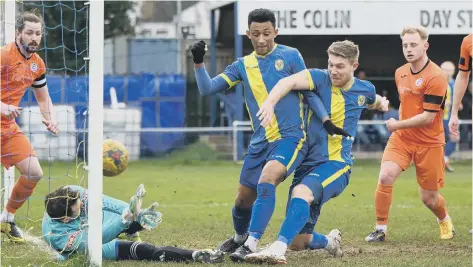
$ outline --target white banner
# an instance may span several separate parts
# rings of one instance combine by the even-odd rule
[[[405,25],[421,25],[427,28],[429,34],[468,34],[472,32],[472,1],[466,1],[355,1],[299,1],[238,1],[238,34],[244,35],[248,27],[248,15],[251,10],[258,8],[268,8],[274,11],[276,16],[276,25],[281,35],[341,35],[388,35],[399,34]]]

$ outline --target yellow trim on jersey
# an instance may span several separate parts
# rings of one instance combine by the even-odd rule
[[[299,152],[307,138],[305,129],[304,128],[303,106],[303,98],[302,94],[299,93],[300,103],[300,116],[302,121],[302,125],[303,137],[299,142],[293,155],[290,161],[286,167],[287,170],[289,170],[295,160],[296,159]]]
[[[308,117],[307,122],[307,130],[310,124],[311,118],[313,114],[313,111],[309,109]]]
[[[303,96],[300,92],[298,95],[300,100],[299,104],[300,110],[300,116],[302,125],[301,127],[304,133],[305,136],[304,118],[304,111],[303,100]]]
[[[300,140],[292,157],[290,161],[286,167],[287,170],[289,170],[292,165],[297,157],[306,139],[306,136],[304,131],[304,137],[300,139]]]
[[[255,52],[254,50],[252,54],[257,57],[264,58],[268,56],[272,53],[274,52],[278,45],[275,42],[273,49],[271,51],[264,55],[260,55],[256,54],[256,50]]]
[[[229,88],[231,88],[241,82],[240,80],[239,80],[232,82],[228,76],[226,74],[222,73],[220,74],[219,74],[227,83],[229,86]]]
[[[322,182],[322,187],[324,188],[331,183],[344,174],[350,170],[350,166],[348,165],[341,169],[339,170],[332,175],[328,178]]]
[[[253,54],[244,57],[244,64],[246,72],[248,79],[249,86],[256,100],[259,108],[268,96],[268,92],[263,79],[261,71],[259,67],[257,57]],[[281,138],[279,130],[278,124],[275,113],[270,126],[265,127],[265,132],[266,138],[269,142],[273,142]]]
[[[248,113],[251,125],[252,130],[254,131],[253,120],[248,106],[245,100],[245,105]]]
[[[309,90],[313,90],[315,88],[313,80],[309,70],[307,68],[306,70],[306,74],[309,81]]]
[[[331,96],[331,120],[335,126],[343,129],[345,118],[345,100],[341,92],[341,89],[332,86],[331,91],[332,91]],[[343,138],[339,136],[332,137],[329,134],[328,139],[328,150],[329,160],[344,162],[341,155],[342,147],[342,142]]]
[[[449,115],[450,109],[452,103],[451,102],[451,97],[452,89],[450,85],[448,85],[447,89],[447,93],[445,101],[443,116],[443,120],[445,120],[449,119]]]

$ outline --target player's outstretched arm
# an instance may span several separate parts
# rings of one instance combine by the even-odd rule
[[[211,79],[205,68],[204,64],[203,63],[201,64],[196,64],[195,67],[195,72],[198,88],[201,95],[203,96],[215,94],[219,92],[223,91],[229,88],[229,84],[222,78],[220,76],[214,77],[216,78]]]
[[[47,85],[45,85],[40,88],[35,88],[34,93],[40,109],[41,113],[43,117],[43,123],[47,128],[47,130],[56,135],[59,131],[58,123],[56,117],[54,106],[51,99],[49,94]]]
[[[266,100],[262,104],[257,114],[257,116],[260,120],[263,127],[265,127],[271,123],[274,112],[274,106],[286,95],[292,90],[308,90],[311,86],[309,78],[308,70],[305,70],[279,80],[277,84],[272,88]]]
[[[226,75],[218,75],[212,79],[209,75],[205,68],[203,61],[204,56],[207,50],[206,42],[200,41],[191,46],[191,50],[193,57],[196,78],[199,91],[203,96],[214,94],[225,90],[233,86],[239,82],[238,80],[233,81]],[[225,70],[228,71],[229,67]]]
[[[451,117],[449,123],[449,130],[451,134],[456,136],[459,134],[458,123],[458,112],[464,95],[466,91],[468,85],[470,72],[468,71],[459,71],[456,78],[454,86],[453,99],[451,114]]]

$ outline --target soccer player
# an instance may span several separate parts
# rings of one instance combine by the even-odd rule
[[[451,239],[454,235],[454,228],[450,217],[447,211],[445,199],[438,191],[444,184],[445,169],[444,164],[444,150],[445,138],[442,125],[442,118],[448,84],[446,77],[442,69],[428,58],[427,51],[429,47],[428,35],[424,27],[405,27],[401,34],[403,52],[407,63],[396,70],[395,75],[395,80],[400,99],[400,120],[392,119],[386,121],[386,126],[392,134],[385,149],[381,164],[377,187],[375,193],[375,205],[376,225],[375,230],[364,239],[369,242],[384,242],[387,233],[388,217],[392,198],[393,184],[402,172],[407,169],[412,161],[416,168],[417,181],[420,187],[420,196],[423,202],[436,216],[440,227],[440,239]]]
[[[218,249],[225,253],[231,253],[230,258],[234,261],[243,261],[245,255],[255,251],[259,241],[272,215],[275,205],[275,189],[300,163],[303,157],[301,150],[305,141],[305,132],[303,128],[303,108],[301,96],[296,92],[291,92],[281,100],[275,108],[275,115],[272,120],[272,126],[263,127],[255,116],[259,107],[266,99],[270,90],[280,79],[299,72],[306,68],[303,60],[297,49],[275,43],[274,39],[279,31],[275,27],[275,16],[273,12],[267,9],[255,9],[249,13],[247,35],[251,42],[255,51],[249,55],[238,59],[226,68],[223,73],[211,79],[205,69],[203,59],[206,49],[205,42],[201,41],[193,45],[191,49],[195,66],[195,72],[199,90],[202,95],[214,94],[232,87],[240,82],[244,82],[244,93],[245,101],[254,132],[244,162],[240,176],[238,192],[232,212],[235,231],[235,235],[224,242]],[[341,134],[339,129],[328,121],[324,125],[333,133]]]
[[[449,123],[449,128],[451,136],[459,136],[458,116],[458,112],[461,105],[462,100],[468,85],[469,79],[470,74],[472,69],[472,50],[473,34],[470,34],[464,38],[461,45],[460,53],[460,57],[459,61],[458,66],[459,71],[456,78],[454,88],[453,101],[451,115]]]
[[[153,203],[148,209],[141,209],[142,200],[146,192],[143,185],[140,185],[128,204],[120,200],[103,195],[102,252],[104,260],[129,260],[170,261],[177,262],[190,261],[210,263],[218,262],[223,260],[223,254],[207,250],[190,250],[173,247],[158,247],[148,243],[119,240],[117,238],[121,233],[133,234],[144,229],[151,230],[157,227],[161,222],[161,214],[155,210],[157,203]],[[45,213],[42,220],[42,231],[45,239],[51,247],[60,253],[60,259],[64,260],[76,253],[84,253],[87,249],[87,236],[88,232],[87,225],[88,216],[87,211],[88,202],[87,195],[88,191],[80,186],[63,186],[47,195],[45,199]]]
[[[5,169],[15,165],[21,176],[15,184],[11,195],[4,210],[0,216],[0,223],[1,231],[12,241],[18,243],[24,243],[25,241],[14,222],[14,214],[32,194],[35,187],[44,174],[32,146],[15,121],[21,112],[19,104],[27,88],[31,86],[43,117],[43,123],[51,133],[56,134],[59,130],[53,105],[49,95],[46,83],[46,68],[44,62],[36,52],[39,48],[43,31],[42,27],[43,21],[41,17],[29,12],[23,12],[16,21],[16,41],[1,48],[0,55],[1,105],[1,162]]]
[[[454,171],[453,167],[449,163],[450,156],[452,155],[456,148],[456,144],[459,140],[459,136],[450,135],[449,132],[448,125],[451,113],[454,83],[455,83],[454,77],[455,71],[455,67],[454,63],[450,61],[445,61],[440,66],[447,76],[448,85],[443,116],[443,125],[445,136],[446,143],[445,148],[445,168],[449,173]],[[460,105],[460,109],[462,108]]]
[[[308,100],[309,110],[307,118],[307,154],[301,165],[296,172],[290,192],[290,198],[285,219],[280,230],[278,238],[269,248],[246,256],[245,261],[256,263],[265,262],[275,264],[286,263],[285,253],[289,245],[294,250],[325,248],[331,254],[335,256],[341,256],[342,252],[340,247],[341,237],[340,231],[336,229],[332,230],[328,235],[323,235],[313,231],[320,214],[321,208],[327,201],[341,194],[349,183],[352,166],[354,162],[351,152],[353,142],[339,136],[332,136],[323,129],[323,121],[330,118],[334,124],[354,137],[362,110],[366,108],[387,111],[389,102],[384,98],[376,94],[374,85],[368,81],[364,81],[354,77],[354,72],[358,66],[359,48],[353,42],[346,40],[332,43],[328,50],[328,70],[314,69],[304,70],[296,74],[280,80],[270,93],[267,100],[262,104],[258,114],[263,126],[270,124],[274,111],[274,106],[281,98],[292,90],[304,90],[308,88],[313,91],[304,91],[304,98]],[[319,96],[327,110],[319,110],[311,98],[315,95]],[[322,112],[316,116],[312,114]],[[322,122],[319,117],[323,118]]]

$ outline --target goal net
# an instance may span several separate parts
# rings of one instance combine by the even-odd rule
[[[94,212],[93,221],[84,219],[81,224],[87,226],[89,234],[100,237],[88,241],[96,253],[87,253],[72,257],[73,265],[101,265],[101,224],[102,160],[103,86],[103,58],[99,57],[89,60],[95,54],[104,55],[100,51],[100,42],[103,52],[103,3],[91,3],[84,1],[8,1],[0,1],[1,11],[1,42],[3,46],[15,41],[15,17],[26,11],[33,12],[44,19],[42,37],[38,54],[43,60],[46,66],[46,78],[49,94],[53,104],[60,132],[55,135],[48,132],[42,121],[42,113],[35,98],[34,88],[27,88],[20,104],[23,109],[21,115],[17,120],[17,124],[30,141],[41,164],[43,177],[35,189],[33,194],[15,214],[15,220],[27,240],[26,245],[21,246],[8,242],[8,238],[2,235],[2,266],[47,266],[65,259],[44,241],[41,227],[41,223],[45,209],[44,197],[48,193],[64,185],[77,185],[85,188],[94,187],[89,191],[89,207],[85,212]],[[2,187],[2,203],[4,207],[10,196],[15,182],[20,174],[19,170],[12,167],[8,169],[1,168],[3,172]],[[99,14],[95,19],[102,22],[92,25],[89,19],[94,11]],[[89,36],[100,31],[95,41],[91,43]],[[94,83],[94,90],[89,90],[89,83]],[[1,91],[16,89],[2,87]],[[92,68],[95,74],[89,75]],[[93,180],[91,185],[88,179]]]

